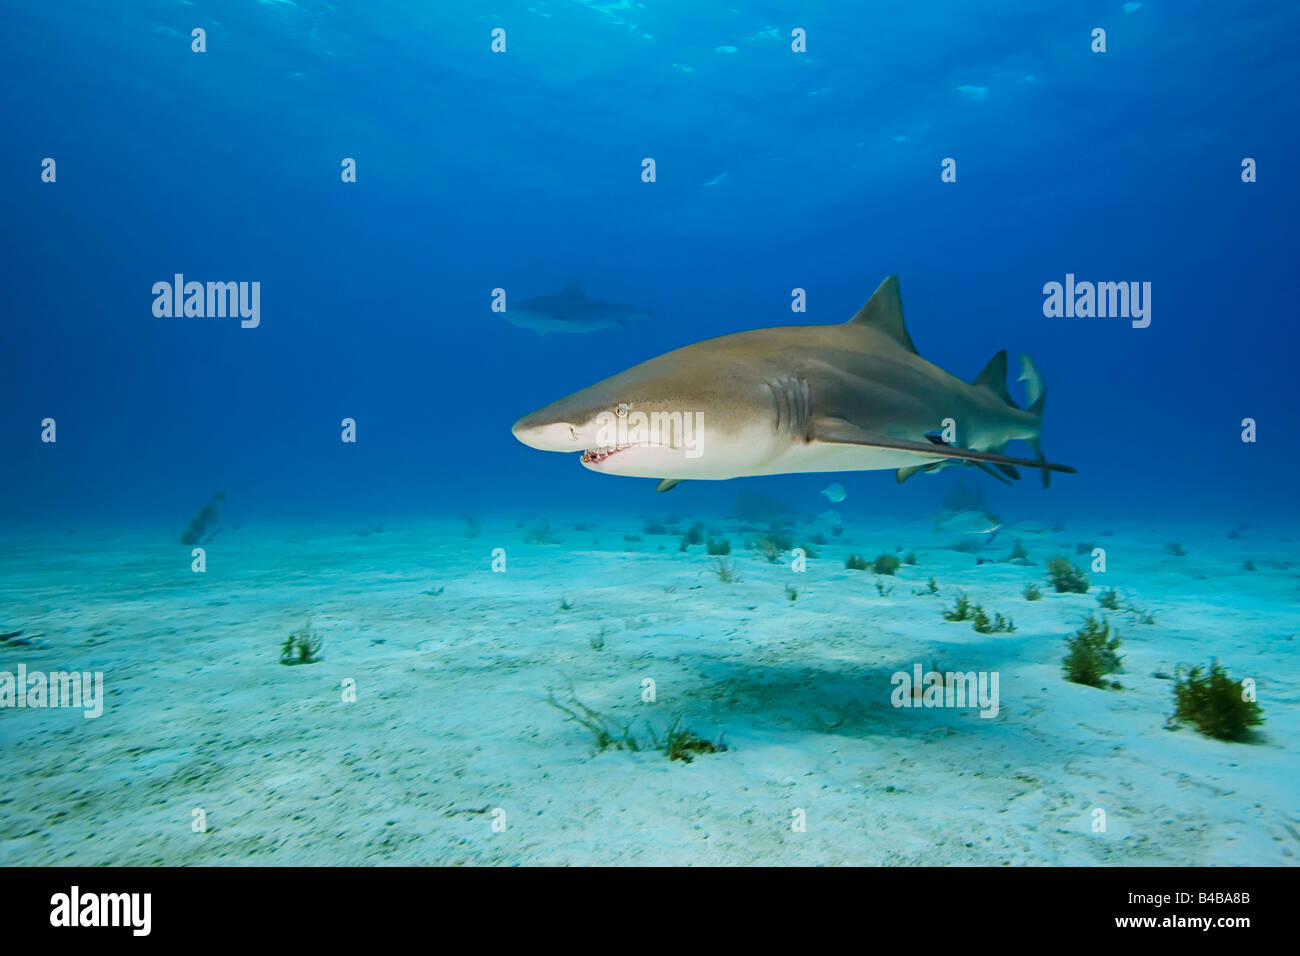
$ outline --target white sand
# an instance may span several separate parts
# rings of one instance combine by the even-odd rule
[[[1227,525],[1193,531],[1080,523],[1055,540],[1025,542],[1036,567],[988,564],[944,547],[926,523],[855,523],[799,576],[742,548],[743,535],[729,534],[741,583],[721,584],[700,546],[679,554],[676,538],[650,536],[628,553],[621,536],[642,533],[639,521],[579,531],[555,521],[560,544],[526,544],[512,521],[488,520],[474,539],[452,520],[366,535],[254,527],[224,532],[209,546],[207,574],[191,573],[187,549],[141,533],[0,540],[0,631],[21,628],[31,646],[0,645],[0,670],[103,670],[107,702],[99,720],[68,709],[0,709],[0,863],[7,864],[1222,864],[1294,864],[1300,844],[1295,544],[1260,529],[1229,541]],[[1189,729],[1166,731],[1174,682],[1152,675],[1215,656],[1237,677],[1255,677],[1267,721],[1255,743],[1220,743]],[[1124,640],[1123,690],[1085,688],[1062,679],[1064,644],[1110,585],[1157,616],[1153,626],[1111,612]],[[566,699],[570,681],[580,700],[645,738],[680,713],[684,727],[730,748],[683,764],[656,752],[593,752],[591,736],[544,702],[549,687]],[[942,670],[997,671],[1001,713],[984,720],[973,710],[892,708],[890,674],[938,661]],[[1083,538],[1107,548],[1109,569],[1086,595],[1050,593],[1043,565]],[[987,636],[941,618],[959,588],[989,609],[1012,615],[1017,632]],[[290,668],[278,663],[279,643],[308,616],[324,642],[321,662]],[[849,550],[871,558],[902,544],[920,559],[891,578],[843,568]],[[490,573],[492,548],[507,549],[508,572]],[[1044,599],[1030,604],[1020,593],[1029,580],[1044,585]],[[640,702],[642,679],[656,681],[657,703]],[[206,811],[207,832],[191,831],[193,809]],[[356,680],[357,702],[341,701],[344,679]],[[806,810],[807,832],[791,831],[794,809]],[[1092,832],[1093,808],[1106,811],[1106,832]],[[1012,544],[1003,539],[982,554],[1001,559]],[[1185,558],[1164,552],[1171,538],[1188,546]],[[914,594],[933,574],[940,596]],[[506,830],[494,833],[492,809],[504,809]]]

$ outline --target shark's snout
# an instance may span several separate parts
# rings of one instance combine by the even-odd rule
[[[648,455],[651,463],[662,458],[665,452],[675,460],[681,453],[656,440],[649,441],[637,436],[620,437],[614,428],[607,433],[597,422],[587,426],[580,426],[564,420],[547,407],[522,418],[512,426],[513,435],[524,444],[538,450],[566,453],[579,453],[582,466],[594,471],[620,473],[625,466],[644,464]]]
[[[541,417],[536,412],[518,420],[512,427],[512,432],[519,441],[528,446],[539,450],[565,452],[574,452],[583,450],[578,430],[569,423]]]

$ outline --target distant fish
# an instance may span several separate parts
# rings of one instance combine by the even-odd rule
[[[939,516],[935,520],[935,530],[942,533],[979,535],[992,534],[1002,526],[992,516],[980,510],[966,510]]]
[[[833,483],[819,492],[829,500],[834,503],[842,502],[846,497],[846,492],[842,485],[838,483]]]
[[[956,90],[966,99],[976,102],[982,102],[987,99],[989,91],[987,87],[967,84],[956,86]]]
[[[506,320],[517,327],[531,329],[541,335],[552,333],[585,333],[627,324],[645,319],[649,316],[631,306],[620,305],[589,298],[581,291],[578,282],[570,282],[560,293],[524,299],[504,313]]]
[[[1015,522],[1002,526],[1000,530],[1013,537],[1030,539],[1051,537],[1062,533],[1064,529],[1062,525],[1029,520]]]
[[[1007,563],[1020,566],[1031,566],[1035,563],[1030,561],[1024,551],[1022,545],[1018,542],[1011,553],[1005,558],[999,559],[998,563]]]
[[[826,524],[833,526],[839,526],[843,524],[841,515],[836,510],[828,510],[821,513],[817,516],[819,520]]]
[[[708,181],[701,184],[703,186],[713,186],[718,184],[727,177],[727,172],[720,173]]]

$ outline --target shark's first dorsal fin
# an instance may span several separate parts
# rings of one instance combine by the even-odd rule
[[[563,294],[573,295],[579,297],[585,297],[578,280],[574,279],[567,283],[563,290]]]
[[[987,387],[1000,397],[1007,404],[1013,407],[1018,407],[1009,394],[1006,384],[1007,362],[1007,352],[1003,349],[992,357],[978,376],[973,381],[973,385]]]
[[[891,275],[883,281],[865,305],[849,320],[849,324],[869,326],[888,335],[913,353],[918,352],[905,327],[902,308],[899,281],[896,275]]]

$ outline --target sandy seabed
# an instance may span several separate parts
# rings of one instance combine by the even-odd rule
[[[0,539],[0,633],[23,632],[0,645],[0,671],[102,671],[105,711],[95,720],[72,708],[0,708],[0,863],[90,865],[575,864],[1292,865],[1300,851],[1300,669],[1296,662],[1296,542],[1264,529],[1229,538],[1230,527],[1075,524],[1053,539],[1026,541],[1032,566],[1002,563],[1013,542],[999,537],[976,556],[958,551],[926,521],[876,520],[851,524],[798,574],[743,547],[746,534],[719,518],[740,582],[722,583],[700,545],[679,552],[677,536],[646,535],[639,521],[552,522],[551,543],[526,540],[534,522],[486,518],[472,538],[456,519],[392,527],[376,534],[312,527],[227,529],[207,545],[207,572],[190,571],[190,550],[150,531],[10,536]],[[1266,721],[1250,743],[1222,743],[1188,728],[1169,730],[1175,669],[1217,657],[1235,678],[1254,677]],[[1123,639],[1122,690],[1099,690],[1062,679],[1064,646],[1110,586],[1155,617],[1151,624],[1126,611],[1106,612]],[[997,673],[1000,708],[990,720],[973,708],[893,707],[891,675],[915,667]],[[1078,540],[1106,548],[1107,568],[1088,594],[1054,594],[1046,582],[1045,561],[1058,553],[1085,567]],[[550,691],[563,703],[576,698],[633,735],[643,749],[597,751],[592,735],[545,701]],[[958,593],[1014,619],[1015,633],[981,634],[941,617]],[[685,764],[647,746],[676,719],[701,739],[726,744]],[[308,621],[323,643],[318,663],[281,665],[281,641]],[[917,555],[893,576],[845,569],[845,555],[893,553]],[[1029,603],[1021,592],[1031,580],[1044,586],[1044,599]],[[506,572],[491,571],[495,548],[506,551]],[[654,681],[655,701],[643,701],[644,680]]]

